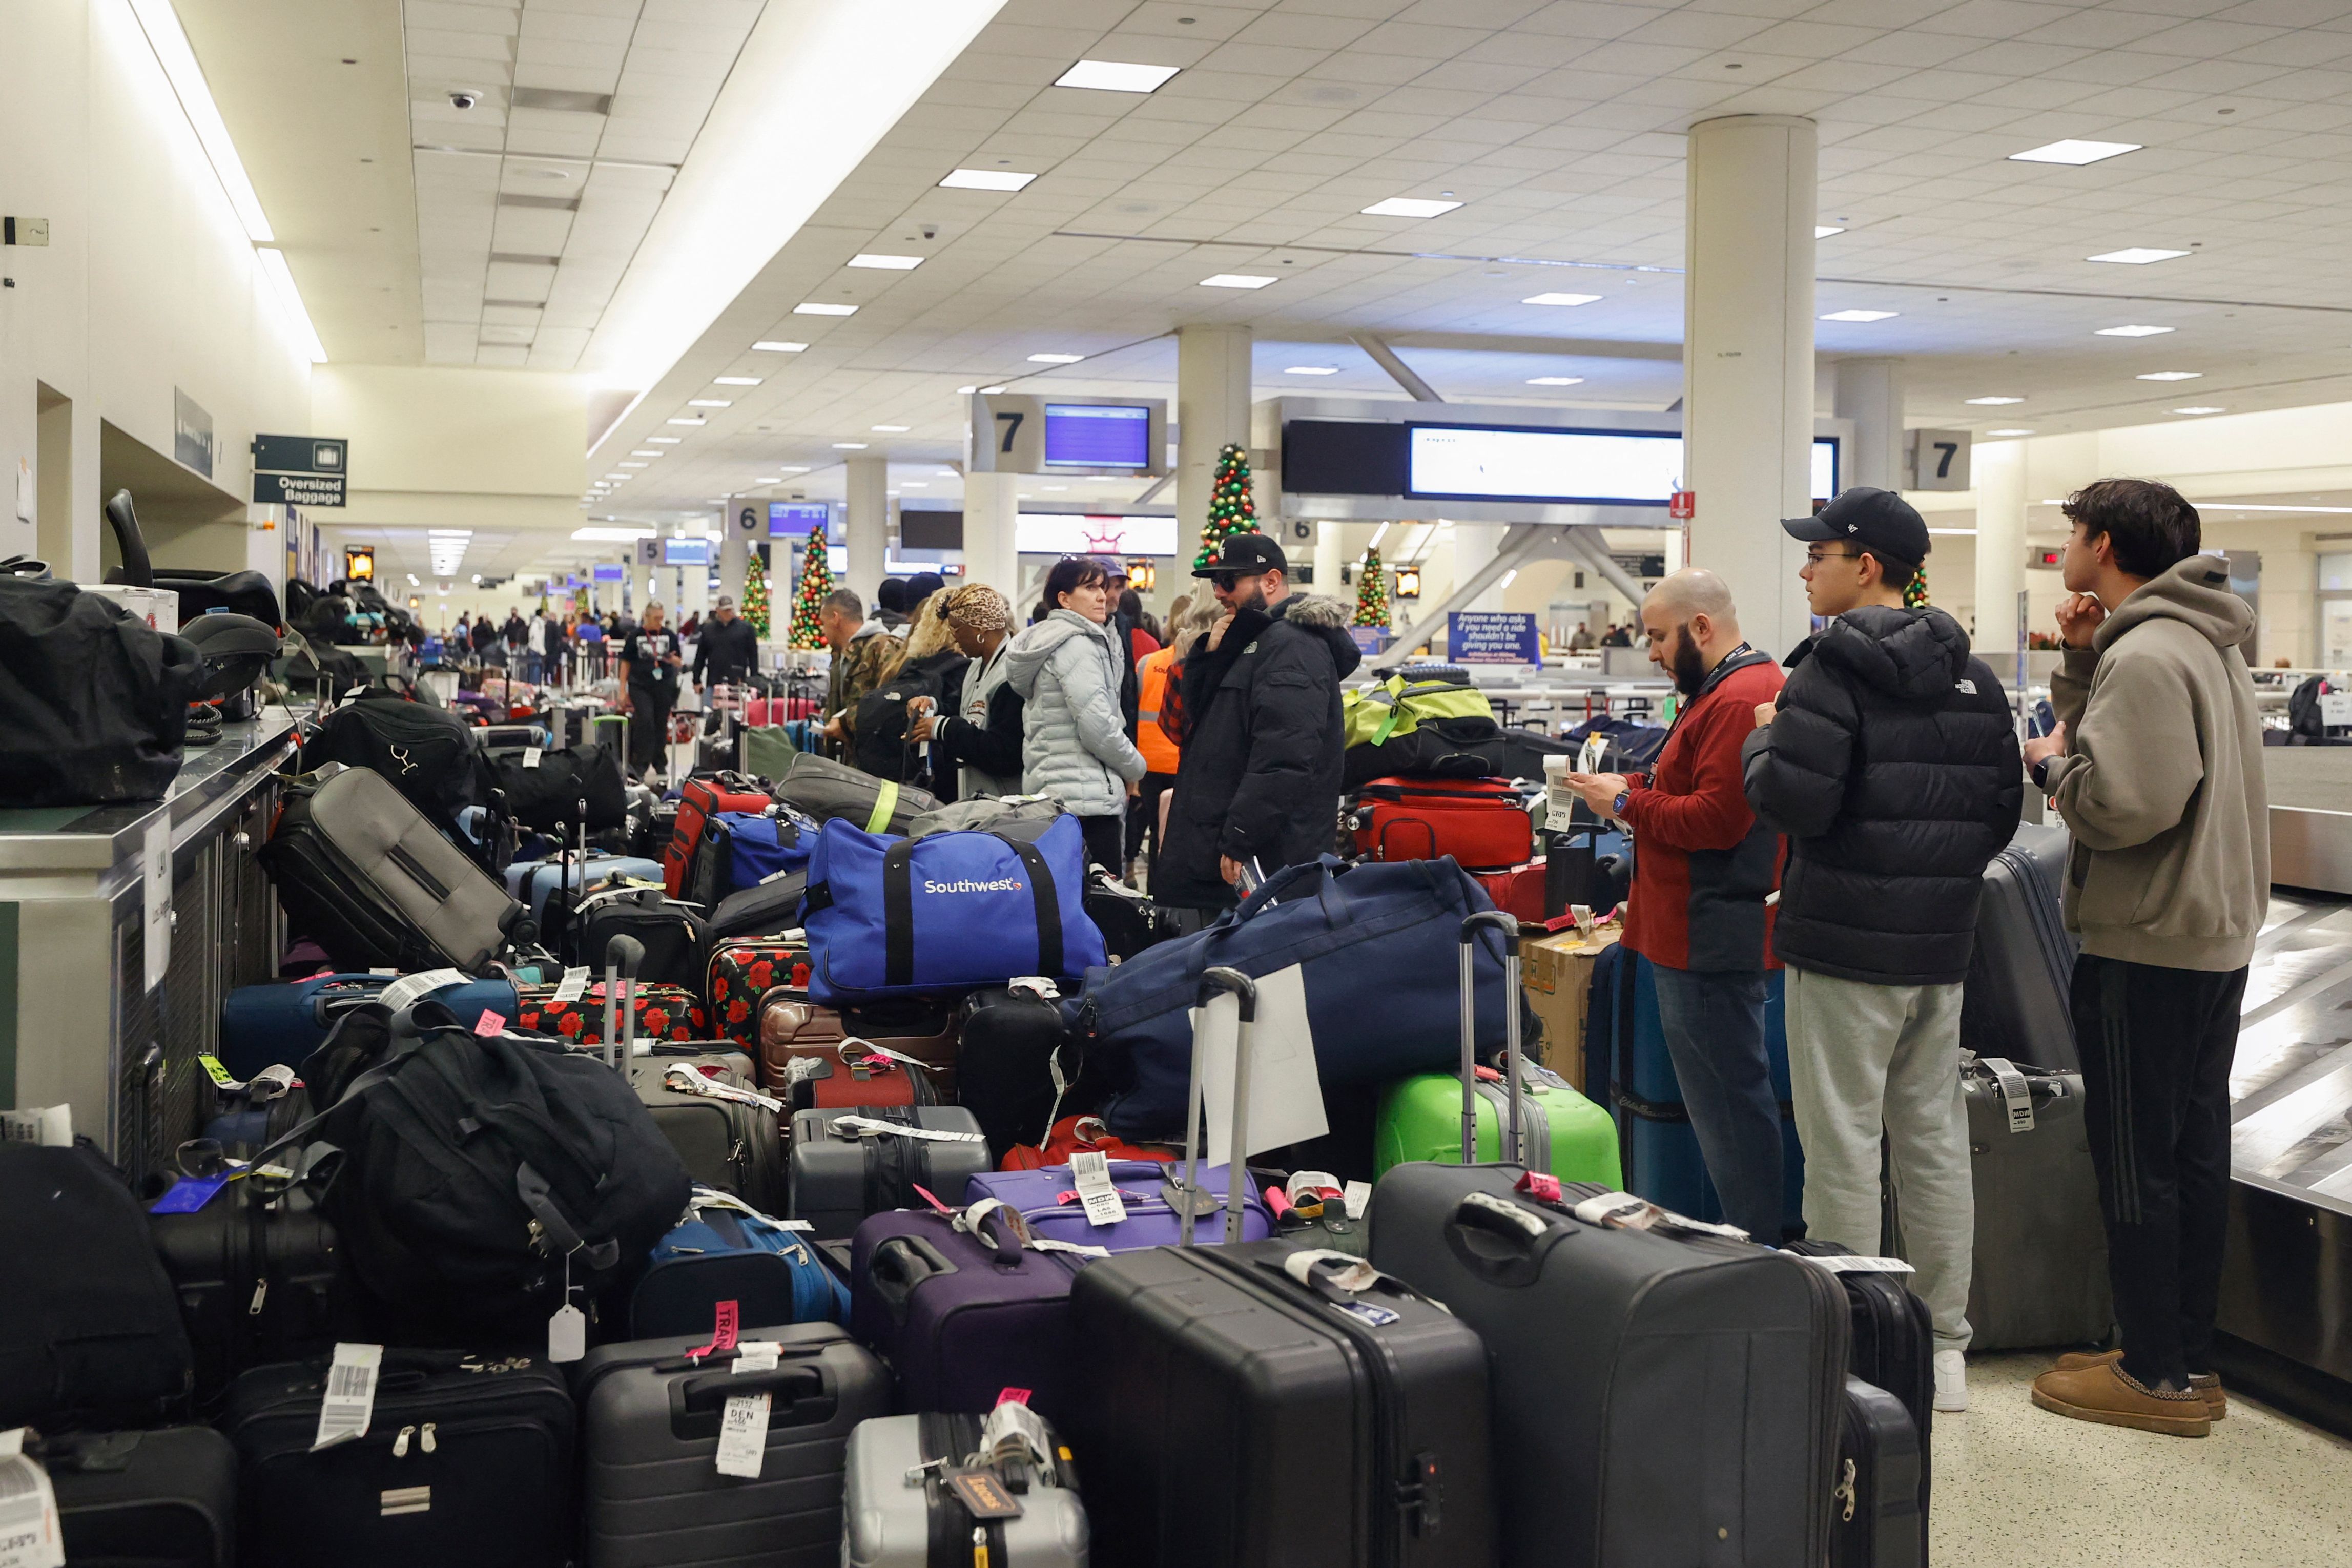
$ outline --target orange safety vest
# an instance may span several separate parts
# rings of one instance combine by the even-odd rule
[[[1179,748],[1160,726],[1159,718],[1176,650],[1164,647],[1146,657],[1139,668],[1139,687],[1137,744],[1151,773],[1171,774],[1178,771],[1180,757]]]

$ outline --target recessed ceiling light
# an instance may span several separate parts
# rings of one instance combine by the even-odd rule
[[[1990,395],[1965,399],[1965,403],[1971,405],[2005,405],[2017,404],[2026,400],[2022,397],[2011,395]]]
[[[2135,265],[2143,265],[2187,256],[2188,250],[2150,247],[2126,247],[2121,249],[2092,256],[2085,259],[2094,262]]]
[[[1580,306],[1596,301],[1601,298],[1598,295],[1569,292],[1549,291],[1523,299],[1520,302],[1527,305],[1569,307]]]
[[[1585,378],[1570,376],[1543,376],[1528,379],[1527,384],[1544,386],[1563,386],[1581,384]]]
[[[2177,415],[2193,416],[2219,414],[2226,411],[2223,407],[2206,405],[2193,405],[2175,408],[2169,411]]]
[[[817,301],[804,301],[793,307],[793,313],[813,315],[844,317],[855,314],[858,307],[854,305]]]
[[[2160,382],[2173,382],[2201,378],[2203,373],[2179,371],[2160,372],[2140,374],[2136,379]]]
[[[853,268],[878,269],[910,270],[921,265],[925,258],[921,257],[870,253],[861,253],[850,258],[846,265]]]
[[[646,462],[621,461],[617,466],[625,469],[641,469],[648,466]]]
[[[870,427],[872,431],[881,433],[904,433],[910,429],[908,426],[889,424],[877,424]]]
[[[1875,310],[1851,309],[1824,314],[1817,319],[1825,321],[1848,322],[1873,322],[1895,317],[1900,313],[1889,310]]]
[[[709,398],[688,399],[688,406],[709,408],[724,408],[731,406],[731,400]]]
[[[1813,232],[1816,241],[1846,232],[1845,227],[1834,226],[1823,226],[1817,225]]]
[[[1087,357],[1081,353],[1041,353],[1026,356],[1030,363],[1055,364],[1064,364],[1078,363]]]
[[[2134,338],[2156,335],[2171,332],[2177,329],[2166,326],[2139,324],[2130,324],[2095,330],[2095,335],[2100,335]]]
[[[708,423],[707,419],[698,416],[677,416],[668,418],[666,422],[672,426],[702,426]]]
[[[668,445],[680,444],[683,438],[663,436],[654,436],[646,437],[650,444]]]
[[[1286,367],[1285,374],[1297,375],[1323,376],[1339,374],[1339,367],[1305,365]]]
[[[751,345],[754,351],[778,353],[803,353],[808,347],[807,343],[784,341],[759,341]]]
[[[850,450],[863,450],[867,449],[869,444],[859,442],[836,442],[832,444],[835,449]]]
[[[2084,165],[2142,149],[2142,144],[2088,140],[2066,139],[2039,146],[2009,155],[2009,160],[2069,165]]]
[[[1034,174],[1019,173],[1004,170],[983,170],[958,168],[940,180],[938,184],[943,188],[984,190],[1005,192],[1018,191],[1039,176]]]
[[[996,395],[1005,392],[1005,385],[994,385],[982,386],[979,390],[982,395]]]
[[[1227,289],[1254,289],[1264,288],[1278,280],[1273,276],[1224,273],[1219,273],[1200,280],[1199,286]]]
[[[752,376],[724,375],[713,377],[714,384],[748,387],[761,385],[763,378]]]
[[[1150,93],[1177,74],[1180,68],[1147,64],[1081,59],[1054,82],[1055,86],[1135,93]]]
[[[956,389],[957,395],[968,395],[975,394],[979,390],[976,385],[964,385]]]
[[[2024,437],[2035,434],[2031,428],[2011,427],[1989,430],[1985,433],[1990,437]]]
[[[781,476],[759,476],[754,479],[753,482],[759,484],[770,484],[781,482]]]
[[[782,470],[785,473],[803,473],[809,471],[808,466],[783,465]]]
[[[1043,491],[1066,491],[1070,488],[1066,485],[1053,485],[1049,484],[1040,487]]]
[[[960,477],[955,469],[942,468],[934,471],[939,477],[947,478],[955,478]]]
[[[631,477],[625,473],[609,473],[603,477],[609,481],[622,481]]]
[[[634,457],[646,458],[657,458],[666,455],[657,451],[647,449],[635,449],[629,454]]]
[[[919,488],[929,488],[928,481],[901,481],[902,488],[909,489]]]
[[[1436,216],[1463,205],[1462,201],[1399,197],[1385,199],[1360,210],[1361,215],[1413,218],[1425,218]]]

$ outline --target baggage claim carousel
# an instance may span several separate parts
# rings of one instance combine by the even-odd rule
[[[2340,1432],[2352,1432],[2352,748],[2270,748],[2264,751],[2272,819],[2273,898],[2249,977],[2232,1077],[2232,1175],[2231,1228],[2219,1322],[2227,1338],[2217,1352],[2231,1380],[2273,1403]]]

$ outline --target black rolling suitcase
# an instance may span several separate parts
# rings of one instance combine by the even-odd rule
[[[1015,1144],[1042,1144],[1062,1091],[1055,1082],[1055,1057],[1066,1034],[1058,1003],[1032,989],[1003,987],[979,991],[971,998],[959,1032],[956,1060],[957,1102],[971,1112],[987,1140],[992,1162],[1000,1163]]]
[[[1927,1561],[1925,1502],[1928,1445],[1901,1399],[1851,1373],[1846,1378],[1832,1504],[1829,1568],[1924,1568]]]
[[[1907,1272],[1882,1266],[1886,1260],[1856,1258],[1839,1243],[1810,1240],[1790,1243],[1782,1249],[1832,1272],[1845,1289],[1851,1313],[1847,1427],[1840,1467],[1851,1459],[1860,1479],[1853,1497],[1842,1496],[1831,1561],[1834,1567],[1925,1563],[1930,1490],[1930,1449],[1934,1389],[1932,1319],[1924,1302],[1909,1287]],[[1881,1517],[1891,1507],[1910,1521],[1917,1538],[1907,1555],[1888,1556],[1888,1530]],[[1885,1473],[1911,1474],[1916,1483],[1908,1499],[1895,1498]],[[1878,1402],[1894,1399],[1905,1419],[1900,1429]],[[1895,1453],[1885,1463],[1874,1459],[1874,1454],[1890,1443]],[[1866,1547],[1872,1555],[1853,1555]],[[1857,1402],[1858,1389],[1869,1396]]]
[[[1391,1168],[1376,1185],[1370,1214],[1373,1263],[1444,1302],[1483,1338],[1493,1365],[1493,1452],[1511,1457],[1517,1477],[1500,1489],[1500,1562],[1507,1568],[1613,1568],[1651,1563],[1820,1564],[1829,1549],[1850,1331],[1845,1294],[1825,1271],[1792,1257],[1699,1230],[1628,1195],[1531,1175],[1514,1166],[1410,1163]],[[1558,1203],[1520,1193],[1521,1183],[1559,1191]]]
[[[577,1521],[572,1500],[574,1405],[562,1376],[533,1357],[383,1349],[369,1424],[362,1435],[315,1450],[331,1371],[328,1361],[273,1365],[247,1372],[232,1387],[221,1426],[238,1450],[242,1468],[238,1532],[242,1568],[563,1568],[572,1560]]]
[[[1486,1356],[1475,1332],[1441,1305],[1347,1256],[1298,1249],[1283,1241],[1241,1242],[1241,1187],[1233,1184],[1223,1245],[1160,1247],[1111,1255],[1080,1270],[1070,1289],[1074,1352],[1086,1398],[1071,1412],[1072,1445],[1087,1465],[1087,1500],[1097,1560],[1117,1564],[1214,1563],[1244,1568],[1480,1568],[1495,1560],[1494,1478],[1489,1464]],[[1232,1144],[1243,1149],[1254,986],[1233,969],[1210,969],[1202,981],[1204,1009],[1214,986],[1237,990],[1244,1004]]]
[[[288,1187],[256,1177],[234,1182],[194,1212],[149,1214],[151,1237],[178,1294],[181,1314],[195,1355],[195,1399],[207,1407],[237,1374],[252,1367],[329,1353],[336,1339],[352,1332],[350,1296],[340,1268],[335,1233],[305,1186]]]
[[[67,1563],[73,1568],[228,1568],[236,1562],[236,1456],[228,1440],[209,1427],[185,1426],[142,1431],[79,1434],[41,1441],[37,1455],[53,1482]]]
[[[802,1324],[742,1330],[742,1342],[773,1342],[782,1348],[773,1372],[737,1372],[732,1348],[691,1360],[685,1352],[707,1346],[710,1336],[609,1344],[591,1352],[575,1373],[585,1457],[584,1537],[587,1568],[674,1568],[722,1563],[734,1568],[825,1568],[841,1562],[844,1455],[852,1428],[890,1408],[890,1379],[883,1364],[835,1324]],[[767,1393],[772,1403],[758,1477],[722,1476],[716,1468],[721,1417],[729,1395]]]
[[[275,887],[293,929],[318,941],[342,971],[383,967],[412,973],[447,966],[476,974],[527,921],[526,910],[447,839],[392,784],[367,768],[349,768],[312,789],[298,785],[257,860]]]
[[[1974,946],[1963,992],[1961,1045],[1980,1056],[2036,1062],[2053,1069],[2073,1071],[2080,1068],[2069,1006],[2070,976],[2080,941],[2064,930],[2061,898],[2072,839],[2063,826],[2025,823],[1984,871]]]

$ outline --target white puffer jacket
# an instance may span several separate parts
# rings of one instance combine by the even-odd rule
[[[1006,680],[1024,699],[1024,793],[1054,795],[1071,814],[1090,816],[1114,815],[1125,809],[1125,782],[1141,779],[1149,765],[1126,734],[1118,696],[1121,667],[1108,630],[1069,609],[1056,609],[1045,620],[1022,631],[1005,649]]]

